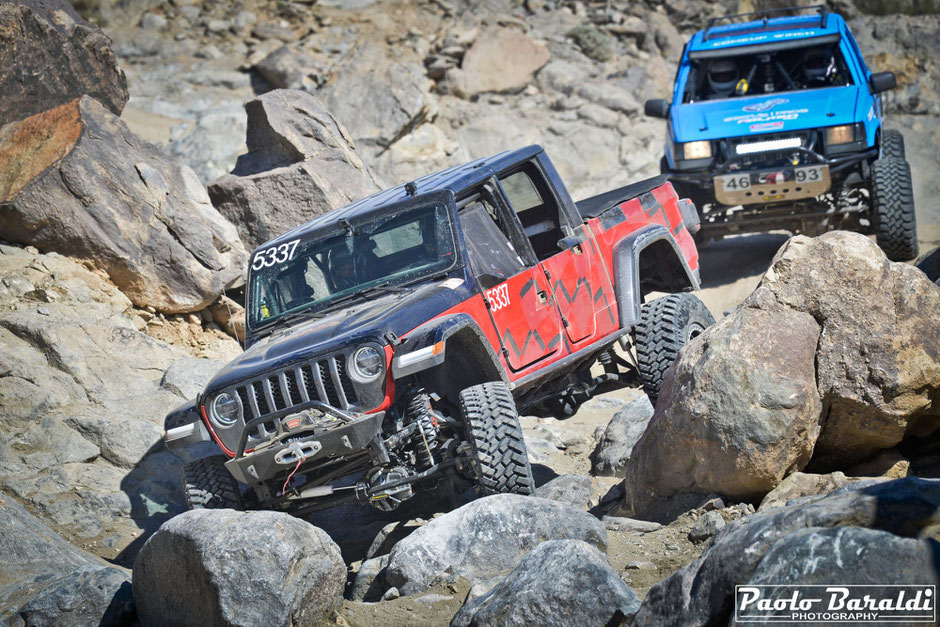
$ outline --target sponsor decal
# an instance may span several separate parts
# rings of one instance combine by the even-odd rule
[[[869,110],[867,117],[868,121],[872,121],[874,117],[874,106],[872,105]]]
[[[768,122],[781,121],[790,121],[798,119],[801,115],[809,112],[809,108],[802,108],[800,109],[791,109],[775,111],[769,111],[746,113],[742,115],[738,115],[726,117],[722,121],[726,123],[747,124],[749,125]]]
[[[734,623],[771,623],[776,622],[799,623],[889,623],[893,622],[916,623],[935,623],[936,617],[936,585],[899,585],[782,584],[778,585],[736,585]]]
[[[768,122],[753,124],[749,126],[749,130],[752,132],[768,131],[773,130],[778,130],[783,128],[783,121],[777,121],[775,122]]]
[[[785,98],[773,98],[768,100],[744,106],[742,110],[746,112],[760,112],[767,111],[779,104],[785,104],[789,102],[789,99]]]

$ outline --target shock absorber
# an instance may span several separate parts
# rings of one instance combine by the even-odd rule
[[[438,434],[428,395],[420,390],[409,402],[407,408],[407,421],[416,423],[418,428],[412,438],[412,443],[416,457],[416,466],[419,471],[429,468],[436,463],[435,452],[438,446]]]

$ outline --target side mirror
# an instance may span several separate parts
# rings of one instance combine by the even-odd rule
[[[644,112],[649,117],[667,118],[670,108],[670,103],[663,99],[653,99],[645,101]]]
[[[869,83],[872,93],[879,93],[893,89],[897,87],[897,80],[895,74],[892,72],[880,72],[878,73],[873,73],[870,78]]]

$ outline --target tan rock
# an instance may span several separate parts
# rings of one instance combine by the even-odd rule
[[[818,386],[828,412],[822,416],[822,429],[814,454],[814,466],[820,469],[846,468],[900,442],[907,435],[927,435],[940,426],[940,315],[940,290],[922,272],[906,264],[889,262],[874,242],[861,235],[836,230],[814,239],[801,236],[792,239],[782,248],[757,289],[744,305],[771,308],[778,306],[811,314],[822,328],[816,353]]]
[[[248,257],[234,227],[215,210],[193,170],[131,133],[123,122],[91,97],[84,97],[0,128],[0,231],[5,239],[80,258],[104,270],[115,285],[139,307],[152,306],[161,311],[174,313],[200,310],[215,300],[224,289],[240,284]]]
[[[846,475],[861,477],[872,477],[901,478],[909,476],[911,463],[896,449],[889,449],[880,453],[871,460],[858,464],[846,470]]]
[[[675,370],[666,379],[655,414],[627,460],[625,486],[627,515],[668,519],[673,515],[667,502],[683,495],[716,493],[747,501],[767,493],[792,471],[803,468],[809,460],[818,431],[817,419],[822,408],[814,380],[813,359],[819,333],[817,322],[808,314],[792,311],[768,312],[748,307],[723,320],[685,347],[676,363]]]
[[[532,81],[534,73],[550,60],[550,52],[546,46],[536,42],[526,35],[516,30],[507,28],[491,28],[483,31],[466,53],[459,72],[455,71],[455,90],[460,96],[469,97],[479,93],[515,91],[520,90]]]

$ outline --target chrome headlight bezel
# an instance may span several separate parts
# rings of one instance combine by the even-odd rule
[[[212,397],[208,404],[208,414],[213,426],[223,429],[227,429],[233,427],[242,417],[242,412],[240,404],[235,395],[227,391],[223,391]],[[220,407],[223,403],[228,406],[225,408]]]
[[[384,354],[374,346],[370,345],[359,346],[355,351],[351,353],[348,359],[348,371],[351,377],[358,382],[363,383],[370,383],[375,381],[380,378],[385,371],[386,366]]]

